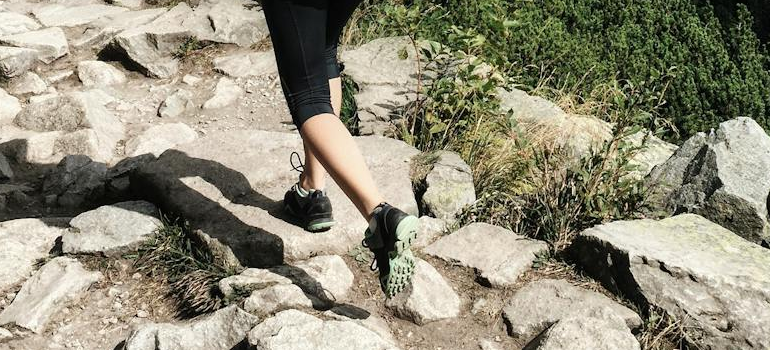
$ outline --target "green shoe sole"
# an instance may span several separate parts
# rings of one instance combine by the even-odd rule
[[[416,239],[419,220],[414,216],[409,216],[400,221],[396,229],[397,241],[395,245],[395,250],[389,253],[389,258],[390,272],[386,277],[384,287],[387,297],[391,298],[405,289],[410,282],[414,273],[415,263],[415,259],[411,250],[411,244]]]
[[[325,221],[313,222],[309,223],[306,227],[306,230],[312,232],[316,232],[328,230],[336,224],[336,221],[332,220],[330,221]]]

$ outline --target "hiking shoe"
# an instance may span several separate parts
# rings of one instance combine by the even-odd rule
[[[387,298],[391,298],[402,291],[411,281],[415,266],[415,259],[410,248],[417,234],[418,218],[408,214],[386,203],[382,203],[375,208],[362,244],[374,253],[375,257],[371,267],[373,271],[379,270],[380,285]]]
[[[323,190],[315,189],[306,190],[302,188],[299,179],[286,193],[284,197],[284,208],[287,212],[301,221],[303,226],[307,231],[316,232],[327,230],[335,224],[332,214],[332,206],[330,201]],[[299,167],[292,165],[296,171],[304,168],[300,161]],[[299,158],[299,153],[293,152],[292,157],[296,154]]]

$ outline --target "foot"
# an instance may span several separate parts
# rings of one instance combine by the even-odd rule
[[[375,209],[365,234],[363,245],[371,250],[375,256],[375,260],[372,265],[372,270],[379,270],[380,285],[387,298],[391,298],[402,291],[411,281],[414,272],[415,260],[410,248],[417,234],[418,221],[417,217],[408,214],[386,203],[382,203]]]
[[[306,230],[312,232],[317,232],[327,230],[335,224],[332,214],[332,207],[329,199],[322,190],[305,190],[300,186],[299,181],[289,189],[284,196],[284,207],[287,212],[301,221]]]

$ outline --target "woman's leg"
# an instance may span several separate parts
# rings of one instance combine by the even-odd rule
[[[329,7],[327,15],[325,56],[331,96],[331,102],[334,112],[338,117],[341,115],[342,95],[342,87],[339,63],[337,59],[337,50],[340,37],[345,26],[351,16],[362,0],[338,0],[329,2]],[[308,145],[304,142],[305,160],[305,167],[303,173],[300,178],[300,184],[305,190],[314,189],[323,189],[325,186],[325,179],[326,171]]]

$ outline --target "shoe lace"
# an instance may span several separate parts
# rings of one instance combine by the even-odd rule
[[[290,163],[293,169],[293,170],[297,171],[301,173],[304,172],[304,165],[301,158],[300,154],[298,152],[294,151],[290,156]],[[295,155],[299,165],[295,165],[294,159]]]
[[[372,262],[370,266],[370,270],[373,271],[377,271],[378,269],[377,265],[377,261],[376,257],[372,259]],[[366,238],[362,240],[362,243],[361,243],[364,248],[369,248],[369,244],[366,242]]]

